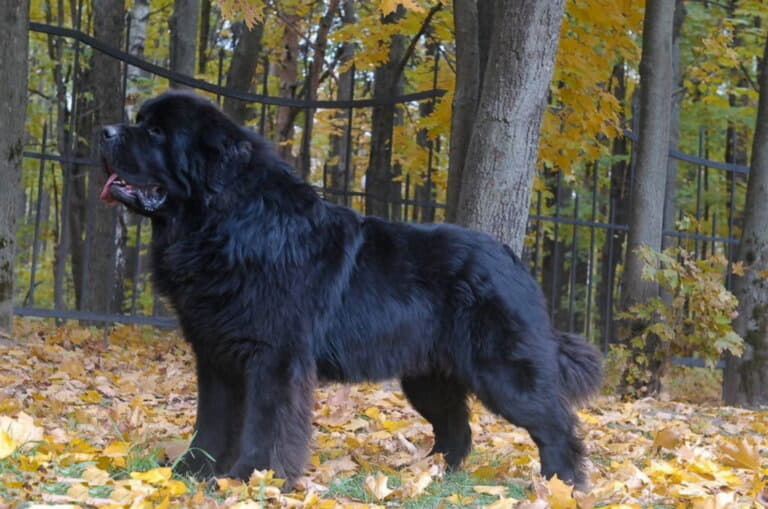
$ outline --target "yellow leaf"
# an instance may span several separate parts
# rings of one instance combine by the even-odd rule
[[[653,447],[657,449],[665,448],[671,450],[679,444],[681,440],[681,436],[679,431],[673,428],[665,428],[654,433],[654,438]]]
[[[502,469],[500,467],[496,467],[489,465],[484,465],[472,471],[471,475],[481,480],[489,480],[498,478],[500,474]]]
[[[480,485],[478,486],[473,486],[473,490],[478,493],[496,496],[502,497],[507,491],[506,486],[490,486]]]
[[[5,416],[0,416],[0,431],[5,432],[20,445],[32,441],[40,441],[43,437],[43,429],[35,425],[33,418],[24,412],[20,412],[15,419]]]
[[[89,390],[80,396],[81,400],[87,403],[95,404],[100,403],[102,398],[101,394],[97,391],[93,390]]]
[[[505,498],[503,497],[486,506],[486,509],[511,509],[519,504],[518,500],[511,498]]]
[[[102,455],[109,457],[120,457],[127,456],[130,446],[129,442],[119,441],[113,441],[103,449]]]
[[[474,498],[469,496],[465,496],[455,493],[443,499],[446,501],[455,504],[463,505],[467,505],[471,504],[474,500]]]
[[[279,488],[285,483],[285,479],[275,477],[275,472],[272,470],[254,470],[248,482],[250,486],[258,487],[263,486],[274,486]]]
[[[422,12],[423,10],[419,5],[414,2],[414,0],[381,0],[379,6],[382,14],[386,16],[396,10],[399,5],[403,5],[405,8],[413,10],[418,12]]]
[[[411,424],[409,421],[400,421],[384,420],[381,424],[384,429],[389,432],[394,432]]]
[[[106,471],[99,468],[93,465],[91,465],[86,468],[81,477],[91,485],[102,485],[108,483],[111,479],[109,475]]]
[[[364,485],[365,490],[377,500],[382,500],[389,496],[394,491],[387,487],[388,478],[385,474],[378,472],[375,477],[370,475],[365,478]]]
[[[432,477],[429,472],[425,471],[417,475],[414,479],[404,482],[402,490],[405,497],[410,498],[420,496],[432,482]]]
[[[177,480],[167,480],[163,485],[163,491],[166,492],[169,496],[173,497],[182,495],[186,493],[187,489],[186,485],[182,482]]]
[[[733,438],[719,445],[719,450],[722,463],[729,466],[757,471],[760,467],[760,455],[757,448],[748,444],[745,440],[738,438]]]
[[[4,431],[0,430],[0,459],[3,459],[9,456],[15,451],[19,444],[10,436],[10,434]]]
[[[573,497],[573,487],[564,483],[556,475],[547,482],[550,494],[548,500],[553,509],[575,509],[577,505],[576,501]]]
[[[167,467],[159,467],[143,472],[131,472],[130,475],[131,479],[139,480],[154,484],[161,483],[170,479],[172,475],[171,469]]]
[[[66,493],[68,497],[78,501],[85,501],[89,496],[89,489],[87,485],[83,483],[74,483],[68,488]]]

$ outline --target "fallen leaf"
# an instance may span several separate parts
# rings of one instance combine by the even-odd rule
[[[394,492],[387,487],[388,477],[379,471],[374,477],[370,475],[366,477],[363,484],[366,491],[377,500],[383,500]]]
[[[548,500],[553,509],[575,509],[577,504],[576,500],[573,497],[573,487],[563,482],[555,475],[546,483],[550,493]]]
[[[654,433],[653,447],[657,450],[663,448],[670,450],[673,450],[681,441],[681,435],[678,429],[672,428],[664,428]]]
[[[760,454],[756,447],[752,446],[742,439],[734,437],[725,441],[720,444],[719,449],[721,456],[721,461],[726,465],[738,468],[743,468],[756,471],[760,469]]]
[[[131,472],[130,475],[132,479],[144,481],[153,484],[161,483],[167,481],[171,478],[172,472],[170,468],[166,467],[159,467],[143,472]]]

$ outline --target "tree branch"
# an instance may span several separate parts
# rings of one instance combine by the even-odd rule
[[[752,88],[757,92],[759,93],[760,91],[759,85],[755,83],[750,74],[748,69],[744,66],[743,62],[739,62],[739,67],[742,72]]]
[[[410,59],[420,38],[426,31],[430,24],[432,19],[437,12],[442,9],[443,5],[439,2],[431,8],[424,20],[418,32],[412,39],[396,69],[394,76],[393,82],[397,82],[403,72],[408,60]]]

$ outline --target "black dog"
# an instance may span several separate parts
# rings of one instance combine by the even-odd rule
[[[199,394],[195,437],[178,470],[206,478],[218,474],[247,479],[255,468],[270,468],[291,482],[303,473],[311,430],[312,393],[318,379],[354,382],[399,377],[408,400],[434,426],[434,452],[443,453],[449,469],[457,468],[472,448],[466,397],[472,392],[492,411],[527,430],[539,448],[543,474],[581,484],[583,447],[576,433],[577,420],[569,405],[585,400],[598,386],[601,374],[599,354],[582,339],[552,330],[540,288],[511,250],[487,235],[450,225],[413,225],[385,222],[324,201],[284,163],[258,135],[233,123],[210,102],[190,93],[166,93],[143,104],[134,125],[106,126],[102,132],[102,154],[108,178],[101,195],[106,202],[120,202],[153,220],[152,260],[156,285],[173,303],[185,335],[196,353]]]

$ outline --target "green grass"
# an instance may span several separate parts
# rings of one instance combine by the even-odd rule
[[[328,490],[324,495],[325,498],[334,499],[345,497],[369,503],[374,502],[362,486],[367,473],[360,473],[349,477],[337,480],[331,483]]]
[[[477,479],[464,472],[448,473],[440,480],[434,481],[426,490],[424,494],[416,498],[404,500],[393,498],[386,501],[408,509],[427,509],[439,506],[445,508],[482,507],[494,502],[499,497],[476,493],[472,486],[503,484]],[[328,491],[324,494],[324,498],[334,499],[347,498],[368,503],[378,503],[365,490],[363,486],[367,473],[360,473],[349,477],[337,479],[330,484]],[[517,484],[509,484],[507,488],[506,496],[517,499],[522,499],[526,497],[526,490]],[[472,497],[472,502],[468,505],[445,502],[446,498],[456,494],[465,497]],[[402,480],[397,476],[389,476],[388,487],[393,488],[401,486]]]

